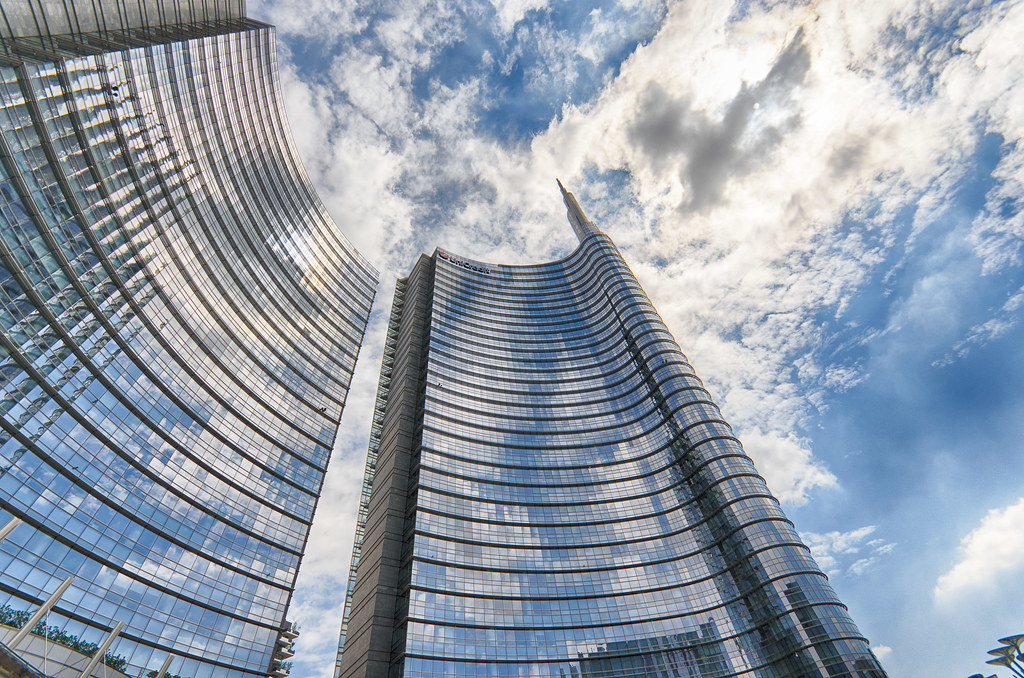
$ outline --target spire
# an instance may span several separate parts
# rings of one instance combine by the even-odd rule
[[[562,193],[563,199],[567,209],[567,217],[581,243],[586,238],[592,235],[600,233],[599,229],[587,218],[573,194],[565,189],[560,180],[555,178]]]

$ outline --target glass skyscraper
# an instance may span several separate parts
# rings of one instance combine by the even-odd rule
[[[241,1],[199,0],[55,2],[27,0],[0,5],[0,313],[0,525],[15,517],[24,522],[0,542],[0,602],[7,616],[37,608],[68,576],[75,578],[45,622],[84,642],[98,642],[121,621],[126,625],[109,651],[131,677],[155,672],[171,654],[170,674],[192,678],[280,675],[292,636],[285,617],[373,296],[377,274],[345,239],[314,191],[296,155],[280,97],[273,28],[247,18]]]
[[[613,244],[584,216],[573,196],[562,191],[580,246],[564,260],[527,267],[476,262],[441,250],[420,259],[395,292],[371,438],[337,670],[341,678],[536,677],[614,678],[634,677],[882,678],[883,670]]]

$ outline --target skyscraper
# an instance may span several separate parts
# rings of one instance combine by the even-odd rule
[[[565,259],[540,265],[511,266],[478,262],[440,250],[421,258],[396,288],[372,430],[337,672],[342,678],[568,676],[595,678],[636,676],[883,677],[882,669],[651,304],[612,242],[586,218],[573,196],[563,190],[569,219],[581,245]]]
[[[170,656],[169,673],[192,678],[280,675],[292,634],[284,619],[372,301],[377,274],[345,239],[312,188],[293,147],[280,96],[273,28],[247,18],[241,0],[26,2],[0,4],[0,286],[3,318],[0,345],[0,525],[24,521],[0,542],[0,602],[5,620],[37,608],[69,577],[73,578],[44,623],[83,643],[96,643],[124,623],[108,652],[133,677],[157,671]],[[0,625],[4,639],[15,631]]]

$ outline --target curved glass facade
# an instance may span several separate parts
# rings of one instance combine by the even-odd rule
[[[569,218],[582,242],[565,260],[535,266],[513,267],[480,263],[438,251],[399,284],[389,340],[393,355],[385,365],[354,562],[355,568],[338,669],[339,676],[510,677],[884,676],[870,650],[610,239],[596,230],[568,194]],[[402,444],[387,436],[403,404],[414,423]],[[396,372],[408,347],[421,347],[411,377]],[[395,401],[395,387],[421,389],[419,400]],[[397,591],[393,603],[379,604],[382,581]],[[393,508],[390,528],[380,528],[386,505]],[[409,313],[421,315],[419,338],[415,336]],[[395,610],[389,626],[378,619],[389,607]],[[413,289],[428,302],[408,303]],[[390,537],[401,549],[378,546]],[[409,449],[403,466],[401,445]]]
[[[170,674],[199,678],[268,675],[272,664],[378,277],[331,220],[307,178],[292,143],[278,89],[273,28],[245,19],[210,20],[183,25],[125,25],[99,34],[4,38],[0,43],[0,309],[0,523],[14,516],[25,522],[0,544],[0,604],[16,610],[34,609],[68,575],[76,580],[51,613],[47,623],[87,642],[99,642],[119,621],[128,624],[111,649],[132,677],[156,670],[171,653]],[[201,7],[215,13],[216,1],[159,4],[162,13]]]

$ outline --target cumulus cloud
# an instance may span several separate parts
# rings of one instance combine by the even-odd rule
[[[950,570],[939,577],[932,591],[937,602],[945,603],[969,592],[983,590],[992,585],[1003,575],[1021,570],[1024,566],[1024,497],[1008,507],[990,510],[979,525],[961,540],[959,558]]]
[[[791,91],[802,83],[810,67],[810,59],[800,28],[762,81],[754,85],[744,85],[728,105],[720,120],[711,120],[686,98],[675,98],[656,82],[649,82],[641,98],[637,118],[628,128],[629,138],[650,156],[658,166],[682,164],[684,181],[688,187],[683,205],[690,209],[702,209],[720,200],[725,182],[742,177],[752,166],[768,161],[770,153],[798,123],[798,115],[784,110],[791,107]],[[765,113],[759,112],[763,104]]]
[[[860,576],[876,566],[883,558],[894,550],[895,544],[879,538],[867,540],[877,529],[876,525],[860,527],[846,532],[834,531],[823,534],[811,533],[802,533],[801,537],[810,548],[815,559],[824,572],[831,577],[845,574],[855,577]]]
[[[300,581],[304,588],[348,560],[350,529],[341,516],[354,508],[367,436],[352,423],[368,419],[381,335],[394,277],[405,274],[419,253],[441,246],[480,260],[527,264],[563,256],[576,246],[552,179],[558,175],[616,242],[772,488],[791,507],[841,483],[800,432],[835,393],[859,384],[865,363],[838,356],[829,321],[840,317],[883,264],[927,234],[946,215],[983,134],[996,135],[1004,146],[979,216],[964,220],[961,241],[994,273],[1020,260],[1020,199],[1024,192],[1024,90],[1017,88],[1024,9],[1021,5],[892,0],[863,3],[746,3],[742,12],[722,2],[601,2],[568,22],[543,0],[313,3],[301,14],[283,5],[256,2],[249,11],[280,24],[284,94],[301,154],[332,215],[381,273],[382,285],[331,471]],[[893,546],[862,533],[852,545],[835,540],[855,532],[821,536],[817,549],[830,573],[857,576],[877,566]],[[999,336],[1018,308],[1009,294],[1007,304],[976,324],[951,355]],[[957,278],[939,275],[921,285],[918,308],[956,292]],[[868,345],[886,327],[851,328],[844,342]],[[326,607],[309,604],[310,623],[337,629]],[[334,547],[319,545],[328,533],[338,535]],[[923,316],[910,308],[896,322]],[[904,213],[911,222],[909,233],[898,222]]]
[[[502,34],[509,34],[516,24],[524,18],[528,12],[545,8],[548,4],[547,0],[490,0],[497,14],[497,27]]]
[[[806,443],[792,434],[784,435],[774,432],[765,432],[755,427],[744,431],[744,445],[775,496],[781,501],[793,506],[805,504],[809,498],[809,492],[814,488],[836,486],[837,478],[815,459]]]

